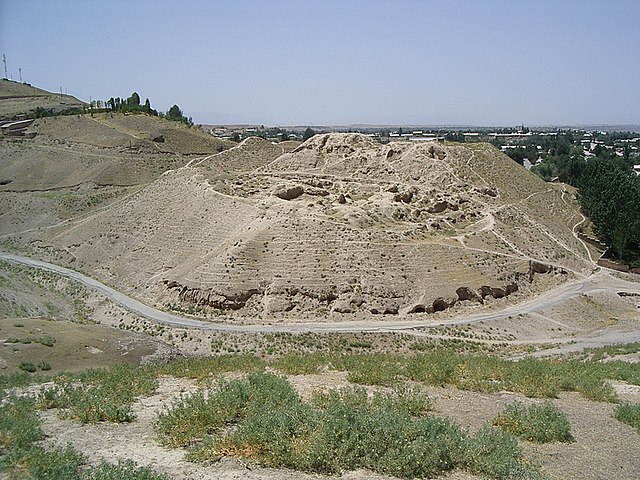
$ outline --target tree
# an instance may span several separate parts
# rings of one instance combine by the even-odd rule
[[[182,120],[183,116],[183,114],[179,107],[177,105],[173,105],[168,111],[165,117],[171,120]]]
[[[305,141],[314,136],[316,133],[314,130],[309,127],[304,131],[303,136],[303,141]]]
[[[133,92],[131,96],[127,99],[126,103],[130,106],[139,106],[140,104],[140,97],[138,93],[137,92]]]

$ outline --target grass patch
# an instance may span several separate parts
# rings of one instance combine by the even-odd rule
[[[285,374],[313,374],[328,368],[347,372],[347,380],[353,383],[364,385],[392,386],[410,380],[434,386],[449,385],[464,390],[492,393],[499,391],[510,391],[534,398],[556,398],[560,392],[577,391],[590,400],[612,402],[618,401],[616,395],[607,379],[617,379],[632,384],[640,385],[640,365],[620,361],[600,362],[592,360],[556,360],[527,358],[516,362],[489,355],[465,355],[446,349],[436,349],[427,352],[408,355],[381,353],[315,353],[309,354],[289,353],[272,360],[270,365]]]
[[[51,479],[60,479],[79,480],[82,478],[79,473],[79,469],[85,462],[84,456],[70,447],[58,449],[46,449],[36,446],[32,446],[28,448],[12,449],[2,462],[2,467],[10,472],[11,478],[28,480]]]
[[[6,400],[5,404],[0,407],[0,446],[4,449],[20,449],[25,448],[44,437],[39,425],[39,421],[37,417],[33,399],[26,397],[11,397]]]
[[[353,383],[365,385],[391,386],[397,384],[401,378],[402,368],[404,361],[402,356],[383,353],[372,353],[368,354],[335,355],[330,361],[337,370],[347,371],[347,380]]]
[[[539,405],[533,405],[528,408],[518,401],[507,406],[504,412],[493,420],[493,425],[522,439],[538,443],[546,443],[555,441],[568,442],[574,441],[570,431],[570,423],[564,412],[549,402]]]
[[[322,368],[330,365],[329,357],[322,353],[312,353],[308,354],[292,353],[287,353],[277,358],[270,363],[271,366],[282,373],[290,375],[315,374],[320,372]]]
[[[203,381],[217,374],[228,372],[252,372],[264,370],[265,365],[264,361],[255,355],[235,355],[227,354],[210,357],[191,357],[180,359],[158,367],[157,370],[159,374],[183,378],[197,379]]]
[[[621,422],[622,422],[633,427],[640,433],[640,404],[625,403],[620,405],[616,409],[615,414],[615,418]]]
[[[38,399],[39,407],[44,408],[61,408],[63,416],[77,419],[83,423],[93,423],[101,421],[120,422],[128,422],[133,420],[132,404],[138,396],[151,394],[157,388],[157,377],[154,369],[147,367],[139,367],[123,364],[107,369],[93,370],[71,377],[57,377],[55,386],[41,393]]]

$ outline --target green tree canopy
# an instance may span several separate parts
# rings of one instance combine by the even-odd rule
[[[181,110],[177,105],[173,105],[168,111],[166,115],[167,118],[173,120],[180,120],[183,118],[183,114]]]
[[[140,97],[138,93],[137,92],[133,92],[131,96],[127,99],[127,104],[130,106],[139,106],[140,104]]]
[[[618,258],[623,258],[632,246],[637,247],[640,243],[640,178],[618,161],[595,157],[589,160],[584,167],[578,183],[581,199],[581,204],[592,221],[597,231],[607,244],[611,246],[614,254]]]

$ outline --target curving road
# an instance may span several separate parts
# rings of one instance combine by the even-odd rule
[[[640,283],[619,279],[602,270],[586,278],[564,284],[522,303],[492,312],[486,312],[470,315],[465,315],[439,321],[379,321],[303,323],[289,324],[233,325],[199,320],[170,313],[153,308],[77,271],[49,263],[0,251],[0,260],[56,273],[78,282],[102,294],[130,311],[157,323],[180,327],[184,327],[210,331],[235,332],[287,332],[291,333],[316,332],[398,332],[444,325],[461,325],[501,319],[511,316],[534,313],[562,303],[578,295],[599,292],[616,292],[623,291],[640,295]],[[618,341],[640,341],[640,328],[633,332],[621,332]],[[591,341],[601,344],[616,343],[610,333],[602,335],[602,342],[590,336]]]

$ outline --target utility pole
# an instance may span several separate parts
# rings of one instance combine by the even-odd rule
[[[5,73],[4,78],[7,79],[8,77],[7,71],[6,58],[5,54],[3,54],[4,72]]]
[[[22,82],[21,67],[19,67],[19,78],[21,84]]]

